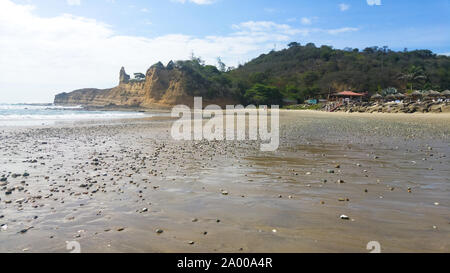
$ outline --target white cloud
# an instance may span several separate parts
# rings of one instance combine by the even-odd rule
[[[273,8],[264,8],[264,11],[268,13],[275,13],[277,10]]]
[[[73,6],[77,5],[76,6],[82,5],[81,4],[81,0],[67,0],[67,4]]]
[[[213,3],[217,1],[215,0],[172,0],[170,1],[176,2],[183,3],[183,4],[187,2],[189,2],[200,5],[208,5]]]
[[[377,5],[377,6],[381,5],[381,0],[366,0],[368,5],[372,6]]]
[[[281,37],[284,35],[293,35],[298,34],[304,31],[300,29],[295,29],[290,26],[286,24],[278,24],[274,22],[270,21],[249,21],[237,25],[233,25],[233,28],[239,31],[235,34],[244,35],[260,35],[265,33],[269,33],[275,37]]]
[[[347,11],[350,7],[350,5],[344,3],[340,3],[342,4],[339,4],[339,7],[341,11]]]
[[[336,35],[342,33],[358,31],[360,29],[356,28],[349,27],[345,27],[343,28],[333,29],[327,30],[325,31],[329,34]]]
[[[221,56],[225,64],[234,66],[247,61],[256,56],[273,48],[274,44],[280,44],[284,46],[289,42],[316,32],[331,35],[357,30],[350,28],[329,30],[304,28],[300,29],[283,24],[267,21],[251,21],[233,25],[234,31],[228,35],[197,37],[180,34],[171,34],[150,38],[135,36],[117,35],[112,27],[96,20],[65,14],[54,17],[40,17],[33,13],[34,7],[30,5],[20,5],[8,0],[0,0],[0,84],[0,100],[5,101],[36,101],[51,101],[56,93],[87,87],[107,88],[117,84],[119,68],[125,66],[128,73],[145,72],[149,66],[158,61],[166,63],[170,60],[188,59],[193,50],[196,56],[201,56],[208,64],[215,64],[217,56]]]
[[[310,18],[304,17],[302,18],[301,19],[301,23],[304,25],[309,25],[313,22],[312,21]]]

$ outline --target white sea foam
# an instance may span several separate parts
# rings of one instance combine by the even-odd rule
[[[91,114],[81,113],[79,114],[73,114],[51,115],[0,115],[0,120],[76,120],[103,119],[124,118],[143,117],[147,115],[140,113],[111,113]]]
[[[0,126],[16,126],[43,125],[51,124],[56,122],[65,121],[90,120],[105,120],[129,118],[142,118],[150,115],[140,112],[99,111],[91,111],[83,110],[83,106],[71,106],[37,105],[15,104],[0,104]]]
[[[0,104],[0,110],[67,110],[65,109],[70,110],[83,109],[83,106],[80,105],[76,106],[67,106],[47,105],[37,105],[17,104]]]

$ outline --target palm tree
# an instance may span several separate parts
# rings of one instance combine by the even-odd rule
[[[405,80],[407,84],[410,83],[411,85],[411,93],[413,90],[413,83],[420,82],[418,81],[424,80],[427,78],[422,68],[420,67],[412,66],[407,72],[400,74],[399,79],[404,80]]]
[[[382,90],[381,94],[384,98],[385,97],[389,95],[394,95],[398,94],[398,90],[396,88],[392,87],[389,87],[387,88],[383,90]]]

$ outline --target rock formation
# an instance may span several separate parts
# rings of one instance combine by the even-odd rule
[[[76,90],[69,93],[62,93],[55,96],[54,103],[60,105],[108,106],[154,108],[171,106],[179,104],[192,105],[194,96],[202,96],[205,103],[212,104],[217,104],[223,106],[229,104],[237,104],[237,102],[222,90],[215,90],[208,82],[180,64],[172,62],[166,67],[160,62],[150,67],[147,71],[145,80],[132,80],[123,67],[121,68],[119,85],[110,89],[96,89],[92,88]],[[214,90],[214,96],[211,97],[211,90]]]
[[[126,75],[125,69],[123,66],[120,71],[120,79],[119,84],[125,84],[129,83],[130,77],[127,73]]]

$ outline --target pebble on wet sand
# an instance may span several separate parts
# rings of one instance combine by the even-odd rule
[[[19,233],[23,234],[27,232],[29,232],[27,231],[31,229],[34,227],[27,227],[29,228],[22,229]]]

